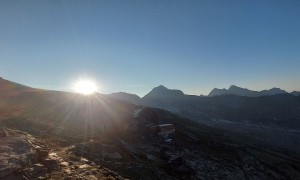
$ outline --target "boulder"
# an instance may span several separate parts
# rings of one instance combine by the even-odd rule
[[[79,155],[79,156],[95,154],[99,154],[101,150],[102,148],[103,150],[103,145],[101,143],[92,141],[90,142],[80,143],[75,145],[73,150],[75,154]]]
[[[81,166],[80,164],[79,169],[86,169],[92,167],[90,165],[86,164],[82,165]]]
[[[14,172],[18,171],[20,168],[20,167],[13,165],[15,164],[10,165],[11,164],[7,165],[0,165],[0,179],[7,177],[13,173]]]
[[[24,168],[24,172],[26,172],[31,178],[35,179],[39,178],[40,179],[44,177],[45,177],[46,173],[47,173],[47,169],[44,165],[40,164],[35,164],[30,167],[25,169]]]
[[[146,154],[147,159],[153,161],[157,160],[158,158],[154,155],[150,154]]]
[[[72,173],[72,169],[71,171],[68,167],[67,169],[64,169],[64,173],[68,174],[69,175],[73,174]]]
[[[85,163],[89,162],[88,159],[84,158],[80,158],[80,161]]]
[[[32,144],[27,140],[26,136],[9,136],[1,138],[0,143],[0,174],[0,179],[10,175],[11,174],[21,169],[23,166],[36,163],[37,159],[36,151],[33,148]]]
[[[60,169],[59,166],[58,161],[54,159],[48,159],[48,158],[44,160],[43,159],[42,164],[46,167],[47,167],[49,171],[51,171],[55,170]]]
[[[39,160],[43,160],[47,158],[45,157],[47,157],[49,153],[49,149],[41,148],[40,146],[36,146],[35,149]]]
[[[60,165],[65,167],[69,166],[69,163],[64,161],[65,162],[61,162]]]
[[[97,180],[98,178],[97,177],[93,175],[90,175],[86,177],[87,179],[92,180]]]
[[[4,130],[2,129],[0,129],[0,138],[5,137],[6,137],[6,134]]]
[[[118,152],[114,152],[110,153],[105,151],[104,150],[102,154],[104,158],[107,158],[111,160],[121,160],[122,158],[121,154]]]

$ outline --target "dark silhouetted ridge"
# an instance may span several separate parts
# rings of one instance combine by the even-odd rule
[[[226,89],[218,89],[216,88],[211,91],[208,96],[213,97],[211,96],[216,96],[230,94],[234,95],[252,97],[267,96],[281,94],[286,94],[287,92],[279,88],[274,87],[274,88],[267,90],[260,91],[256,91],[250,90],[246,88],[242,88],[234,85],[231,85],[228,90]]]

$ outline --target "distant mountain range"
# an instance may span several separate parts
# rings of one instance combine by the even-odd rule
[[[131,103],[137,104],[141,104],[141,101],[144,101],[148,99],[156,98],[169,99],[169,98],[174,99],[182,99],[186,97],[186,96],[193,97],[198,97],[194,95],[186,95],[180,90],[173,89],[169,89],[162,85],[159,86],[154,88],[147,94],[143,97],[141,98],[137,95],[124,92],[113,93],[108,95],[110,97],[119,99],[127,101]],[[286,92],[286,91],[279,88],[274,87],[274,88],[267,90],[258,91],[250,90],[246,88],[242,88],[234,85],[231,85],[228,90],[224,88],[222,89],[214,88],[208,95],[208,97],[227,95],[232,95],[241,96],[252,97],[269,96],[281,94],[290,94],[295,96],[299,96],[300,92],[298,91],[294,91],[290,93]],[[203,95],[199,97],[205,97]]]
[[[244,88],[239,87],[234,85],[231,85],[228,90],[226,89],[219,89],[215,88],[210,92],[208,96],[216,96],[229,94],[241,96],[254,97],[265,96],[281,94],[285,94],[289,93],[279,88],[274,88],[267,90],[259,91],[255,91]],[[297,96],[297,92],[294,91],[292,94]],[[299,96],[299,91],[298,94]]]
[[[97,98],[115,105],[112,109],[118,109],[120,104],[126,108],[136,106],[132,104],[163,109],[171,112],[182,117],[188,118],[195,121],[212,120],[224,120],[263,125],[268,125],[300,129],[300,93],[295,91],[291,93],[275,88],[269,90],[257,92],[235,86],[231,86],[228,90],[222,90],[223,93],[207,96],[185,95],[182,91],[169,89],[161,85],[155,88],[142,98],[134,94],[122,93],[115,93],[107,95],[99,94],[94,94]],[[40,113],[35,110],[42,107],[50,111],[48,102],[52,105],[56,102],[60,102],[60,99],[66,99],[60,106],[52,106],[60,111],[69,107],[70,104],[74,104],[73,99],[74,93],[68,93],[35,89],[2,79],[0,79],[0,104],[2,115],[7,114],[15,108],[14,112],[23,112],[22,109],[29,109],[33,113]],[[103,107],[102,110],[105,111],[108,107]],[[7,106],[7,102],[13,105]],[[94,114],[99,114],[96,110]],[[47,119],[47,117],[42,118]]]
[[[180,116],[197,121],[208,120],[227,120],[231,121],[255,124],[296,128],[300,128],[300,93],[295,91],[291,93],[287,93],[287,92],[278,88],[273,88],[269,90],[259,91],[253,91],[232,85],[229,89],[215,89],[207,96],[185,95],[182,91],[169,89],[161,85],[152,89],[148,94],[141,98],[135,95],[124,93],[117,93],[108,95],[109,97],[127,101],[135,104],[167,110]]]

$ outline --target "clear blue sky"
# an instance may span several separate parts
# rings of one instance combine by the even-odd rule
[[[300,0],[251,0],[247,1],[201,0],[193,1],[161,0],[145,1],[141,0],[97,1],[86,0],[78,1],[60,1],[56,0],[40,1],[26,1],[2,0],[0,4],[0,77],[35,87],[62,90],[70,90],[70,84],[80,77],[85,76],[96,80],[101,86],[100,92],[107,93],[122,91],[144,95],[154,87],[162,84],[172,89],[181,89],[187,94],[207,94],[213,87],[224,88],[233,84],[256,90],[268,89],[276,86],[288,91],[300,90]]]

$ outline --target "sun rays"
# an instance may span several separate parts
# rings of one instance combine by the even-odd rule
[[[102,138],[110,136],[111,132],[116,132],[123,127],[124,120],[130,117],[131,108],[124,105],[120,102],[106,97],[100,94],[96,94],[89,96],[84,96],[77,94],[69,93],[71,94],[63,93],[61,94],[56,92],[52,94],[50,100],[54,99],[56,101],[49,101],[45,106],[48,111],[46,112],[39,112],[35,111],[36,114],[39,114],[39,118],[49,122],[48,130],[51,132],[62,136],[75,137],[86,140],[92,139],[96,137],[98,138]],[[43,107],[40,104],[39,107]],[[47,97],[45,93],[45,97]]]
[[[89,79],[81,79],[77,81],[76,81],[73,86],[73,90],[77,93],[79,93],[85,95],[89,95],[95,93],[98,89],[98,88],[97,84],[93,81]]]

